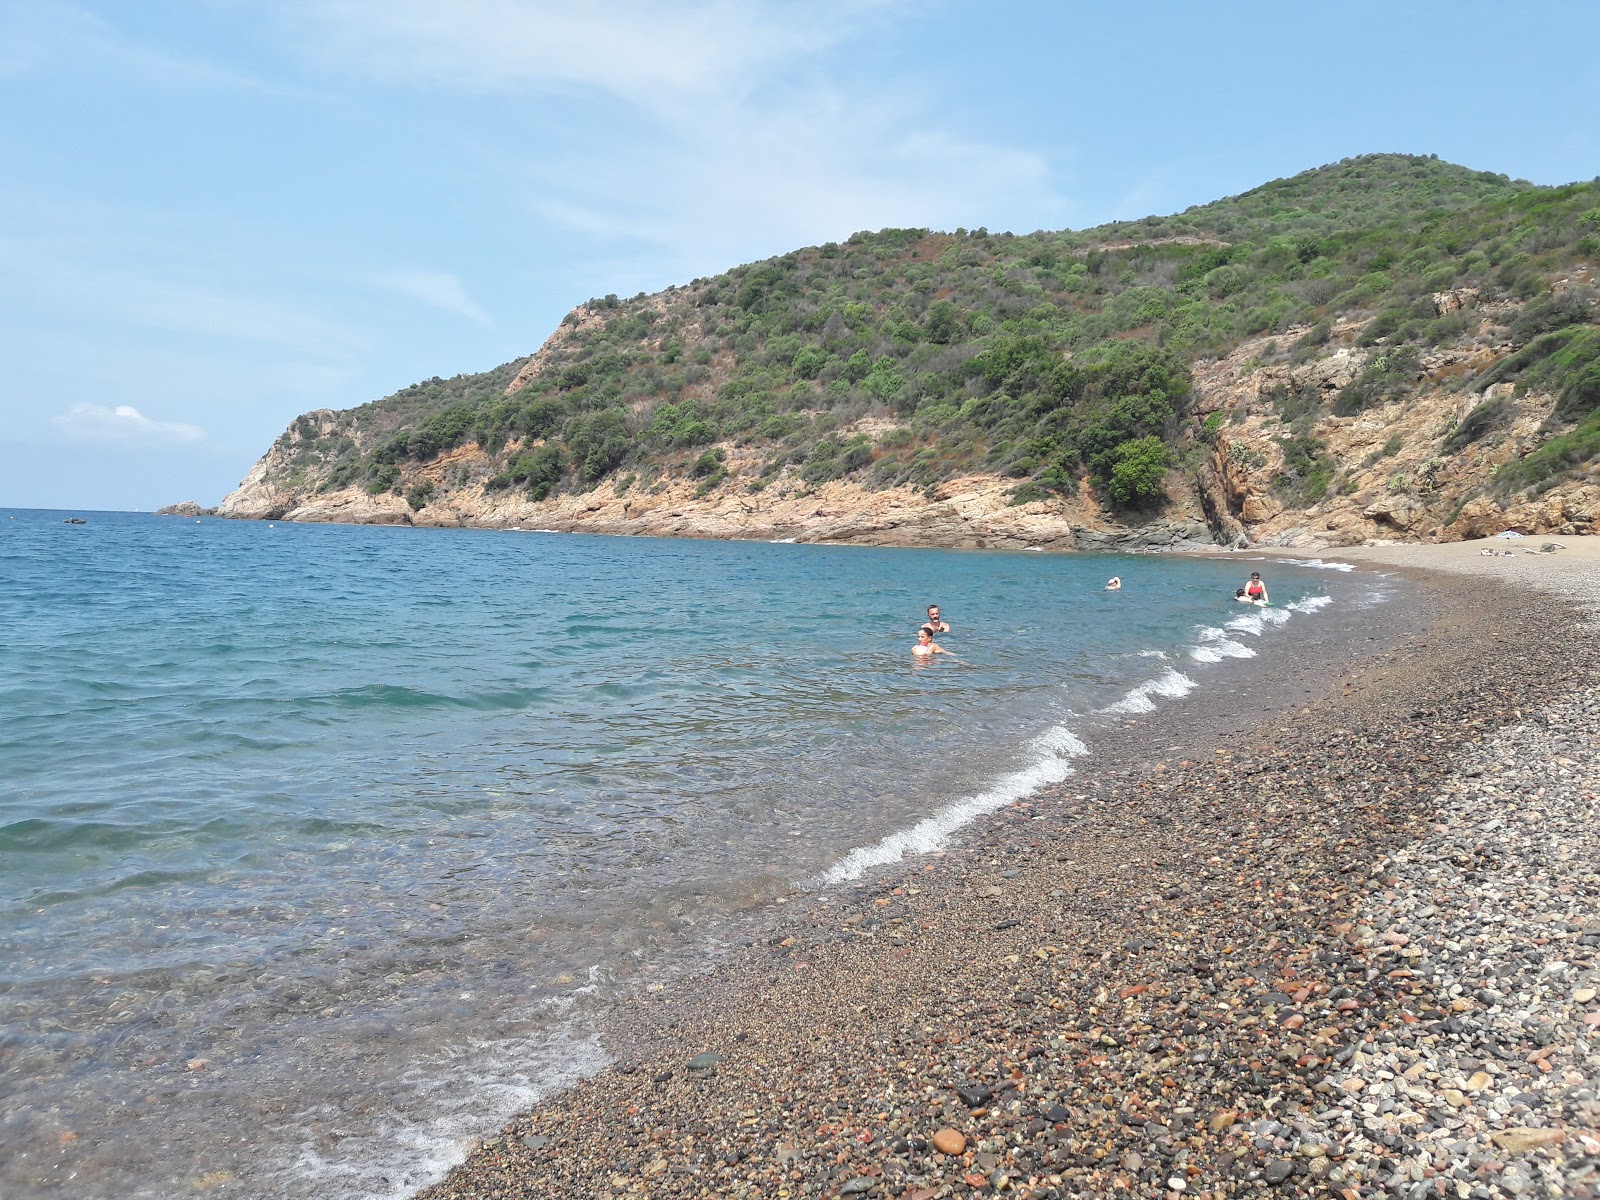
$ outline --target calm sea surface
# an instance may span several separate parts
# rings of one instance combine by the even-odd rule
[[[550,1089],[603,1065],[587,1017],[605,999],[714,953],[739,913],[798,889],[825,889],[905,854],[931,850],[964,821],[1066,776],[1107,719],[1160,721],[1164,699],[1227,682],[1230,668],[1380,595],[1372,578],[1288,564],[1264,564],[1274,607],[1248,610],[1229,601],[1253,563],[706,542],[231,522],[94,513],[80,527],[49,511],[0,511],[0,1195],[149,1198],[214,1187],[227,1196],[403,1197],[459,1156],[462,1141]],[[956,657],[918,666],[908,651],[927,602],[941,603]]]

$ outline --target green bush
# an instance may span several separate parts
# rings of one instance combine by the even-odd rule
[[[1327,453],[1325,444],[1313,435],[1305,434],[1292,436],[1282,441],[1280,447],[1284,457],[1284,469],[1274,482],[1276,491],[1292,506],[1314,505],[1325,497],[1331,485],[1335,464]]]
[[[364,488],[370,495],[376,495],[391,489],[398,480],[400,475],[400,467],[392,463],[382,463],[375,465]]]
[[[1170,464],[1169,454],[1165,444],[1159,437],[1147,436],[1121,444],[1113,453],[1107,487],[1108,498],[1119,507],[1142,507],[1165,499],[1165,474]]]
[[[1502,397],[1484,400],[1471,409],[1442,443],[1441,451],[1446,454],[1456,453],[1483,437],[1504,422],[1511,408]]]
[[[1521,459],[1505,463],[1496,476],[1496,489],[1504,494],[1526,488],[1546,488],[1570,475],[1577,469],[1593,462],[1600,454],[1600,409],[1593,410],[1570,432],[1552,439]]]

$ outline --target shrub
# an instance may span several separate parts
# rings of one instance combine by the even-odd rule
[[[565,474],[567,460],[561,447],[549,443],[535,449],[521,452],[512,459],[503,473],[490,483],[503,487],[521,485],[534,501],[543,501],[559,486]],[[496,479],[504,482],[496,484]]]
[[[1531,487],[1546,489],[1567,476],[1575,469],[1591,462],[1600,454],[1600,409],[1593,410],[1570,432],[1552,439],[1521,459],[1506,463],[1496,475],[1496,489],[1504,493]]]
[[[1293,507],[1315,504],[1326,496],[1332,480],[1335,464],[1327,454],[1325,444],[1313,435],[1303,434],[1285,439],[1281,444],[1284,461],[1284,470],[1273,483],[1279,492]]]
[[[1159,437],[1147,436],[1122,444],[1113,453],[1107,492],[1113,503],[1123,507],[1144,506],[1165,499],[1164,477],[1170,463],[1167,448]]]
[[[1510,336],[1514,343],[1525,344],[1544,334],[1588,321],[1591,309],[1589,290],[1575,287],[1525,307],[1510,327]]]
[[[392,463],[378,464],[374,469],[364,489],[370,494],[375,495],[390,490],[400,477],[400,467]]]
[[[718,447],[703,452],[696,461],[692,469],[692,474],[697,478],[704,478],[722,469],[726,458],[726,453],[722,448]]]
[[[1510,407],[1502,397],[1484,400],[1475,406],[1458,424],[1442,443],[1441,449],[1444,454],[1453,454],[1480,439],[1503,422],[1509,413]]]

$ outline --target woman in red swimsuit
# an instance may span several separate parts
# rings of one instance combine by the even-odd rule
[[[1270,603],[1270,599],[1259,572],[1253,572],[1245,588],[1246,595],[1250,600],[1263,603]]]

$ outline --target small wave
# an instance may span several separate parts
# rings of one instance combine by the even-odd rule
[[[1287,605],[1288,609],[1298,612],[1309,614],[1316,612],[1332,603],[1332,597],[1327,595],[1319,595],[1305,598]]]
[[[1267,607],[1246,613],[1227,622],[1225,628],[1259,637],[1268,625],[1282,625],[1292,617],[1288,607],[1280,608]]]
[[[574,1022],[567,1022],[545,1037],[484,1039],[463,1050],[441,1052],[436,1060],[413,1067],[406,1076],[409,1092],[426,1100],[427,1117],[398,1117],[383,1124],[376,1134],[349,1138],[340,1143],[337,1157],[331,1157],[308,1141],[267,1170],[267,1177],[314,1181],[320,1195],[338,1200],[401,1200],[436,1182],[464,1159],[476,1136],[550,1095],[602,1070],[610,1060],[595,1036]],[[331,1115],[332,1107],[314,1106],[303,1112],[306,1117]]]
[[[1343,572],[1350,572],[1355,570],[1355,565],[1350,563],[1326,561],[1316,557],[1308,560],[1284,558],[1273,560],[1286,565],[1292,565],[1315,569],[1332,570]]]
[[[793,537],[788,538],[774,539],[769,540],[769,544],[795,544],[797,539]]]
[[[1099,711],[1109,714],[1135,714],[1153,711],[1157,705],[1153,697],[1180,698],[1196,688],[1194,681],[1174,669],[1170,669],[1162,675],[1147,681],[1130,690],[1123,699]]]
[[[911,854],[925,853],[941,848],[951,834],[976,818],[1021,800],[1040,788],[1063,781],[1074,773],[1070,760],[1088,754],[1088,747],[1067,728],[1058,725],[1038,737],[1030,746],[1034,758],[1030,765],[1004,776],[984,791],[962,800],[904,830],[889,835],[872,845],[855,849],[821,876],[824,883],[832,884],[860,878],[871,867],[898,861]]]
[[[484,710],[519,710],[527,708],[543,700],[550,689],[541,687],[504,689],[459,695],[433,693],[417,687],[383,684],[376,684],[342,690],[330,695],[308,699],[351,708],[387,707],[404,709],[461,708]]]
[[[1197,662],[1210,663],[1220,662],[1228,658],[1247,658],[1254,657],[1256,652],[1238,641],[1227,636],[1224,630],[1209,627],[1201,630],[1201,643],[1189,648],[1189,656]]]

